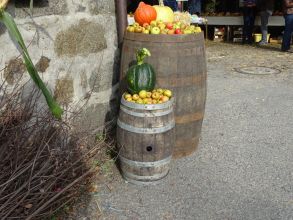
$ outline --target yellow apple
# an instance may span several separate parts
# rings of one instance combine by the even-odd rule
[[[156,92],[152,94],[152,98],[156,100],[160,98],[160,94],[157,92]]]
[[[130,98],[128,98],[125,100],[131,102],[132,100],[131,96]]]
[[[158,93],[162,94],[163,93],[163,89],[159,88],[157,90]]]
[[[169,99],[172,95],[172,94],[171,90],[165,90],[163,93],[163,95],[168,97]]]
[[[147,92],[146,95],[147,98],[151,98],[152,97],[152,93],[151,92]]]
[[[138,94],[133,94],[132,98],[135,102],[136,101],[140,98]]]
[[[138,104],[143,104],[144,103],[142,99],[140,98],[135,102]]]
[[[132,98],[131,94],[127,93],[124,95],[125,100],[129,99],[127,98]]]
[[[143,99],[147,97],[147,91],[145,90],[141,90],[139,93],[139,97]]]

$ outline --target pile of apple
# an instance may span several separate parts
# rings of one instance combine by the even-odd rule
[[[148,34],[194,34],[199,33],[202,31],[200,27],[193,25],[189,25],[179,22],[181,21],[173,22],[154,21],[156,20],[150,22],[150,24],[146,23],[145,23],[141,26],[136,21],[134,24],[130,25],[127,27],[127,31],[130,32]]]
[[[123,96],[126,101],[135,103],[140,104],[161,104],[165,102],[169,101],[172,96],[172,92],[171,90],[158,88],[159,89],[155,89],[151,92],[149,92],[145,90],[141,90],[138,94],[134,94],[132,95],[128,93],[124,93],[124,95]]]

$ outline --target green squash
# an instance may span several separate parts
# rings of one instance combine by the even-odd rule
[[[130,67],[127,73],[126,77],[127,81],[128,89],[131,94],[137,94],[142,90],[150,91],[154,89],[156,81],[156,76],[155,72],[153,68],[150,64],[146,63],[144,63],[144,58],[151,55],[149,51],[145,48],[144,48],[137,51],[136,56],[137,60],[137,64]]]

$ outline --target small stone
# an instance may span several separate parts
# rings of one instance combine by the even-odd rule
[[[20,79],[24,72],[25,72],[26,68],[21,58],[14,58],[9,61],[4,71],[4,77],[8,84],[12,85],[13,84],[18,80]]]
[[[36,65],[36,68],[38,72],[44,73],[47,69],[49,66],[49,64],[51,60],[48,58],[44,56],[42,56]]]

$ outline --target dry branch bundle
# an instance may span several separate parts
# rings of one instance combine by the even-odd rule
[[[0,219],[46,219],[68,202],[75,198],[79,192],[76,185],[93,171],[93,167],[89,165],[88,160],[92,157],[104,146],[104,140],[93,141],[92,134],[78,134],[78,132],[73,132],[71,128],[63,122],[55,120],[50,113],[38,106],[38,102],[39,94],[37,90],[33,90],[29,96],[31,99],[23,101],[23,87],[15,87],[12,93],[8,93],[6,88],[3,83],[0,87],[1,94],[0,95]]]

